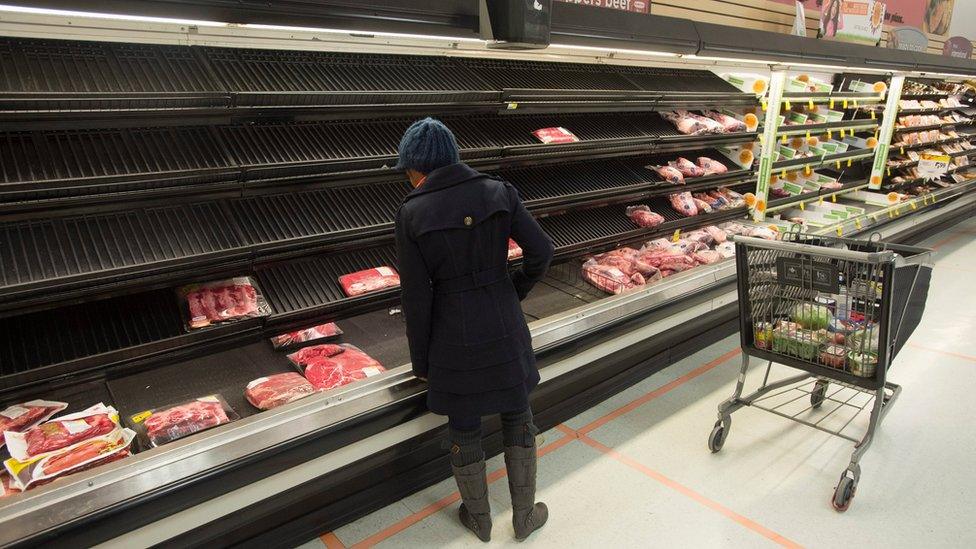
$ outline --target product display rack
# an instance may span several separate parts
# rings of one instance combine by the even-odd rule
[[[758,107],[761,99],[738,90],[702,67],[673,69],[623,63],[561,63],[445,55],[411,55],[65,41],[10,38],[0,43],[0,64],[17,68],[0,92],[0,139],[8,153],[0,164],[0,236],[18,245],[0,248],[0,325],[9,336],[0,349],[0,403],[61,395],[75,406],[101,399],[127,413],[213,392],[226,393],[242,420],[0,502],[0,508],[34,520],[4,523],[1,543],[98,543],[126,533],[109,528],[127,510],[126,529],[151,526],[176,510],[194,506],[309,460],[380,437],[388,442],[349,469],[327,468],[313,483],[328,486],[322,508],[346,507],[314,528],[332,528],[397,495],[384,481],[416,469],[410,488],[442,479],[441,423],[423,410],[423,386],[410,376],[396,289],[348,299],[336,277],[363,268],[397,264],[392,242],[392,217],[409,186],[392,167],[400,134],[415,117],[433,113],[455,130],[466,163],[512,182],[556,246],[555,266],[524,303],[544,379],[533,402],[541,428],[698,348],[702,334],[721,338],[732,317],[730,261],[707,265],[619,296],[606,296],[580,278],[580,261],[588,255],[747,216],[745,206],[687,218],[670,209],[667,194],[729,187],[743,193],[754,189],[760,173],[728,163],[716,147],[756,142],[758,133],[681,136],[656,110]],[[350,340],[390,367],[390,373],[259,414],[242,399],[243,385],[255,378],[292,369],[264,340],[272,334],[338,319]],[[174,288],[184,283],[244,274],[253,276],[273,311],[266,317],[187,333]],[[647,167],[680,157],[706,156],[725,163],[729,172],[672,186]],[[769,170],[851,164],[842,189],[794,198],[812,201],[863,190],[855,161],[875,154],[856,152],[768,165]],[[240,513],[277,517],[260,532],[244,527],[251,540],[310,518],[275,492]],[[971,208],[963,185],[913,203],[922,216]],[[784,127],[789,135],[845,130],[875,133],[879,121]],[[654,229],[638,229],[624,214],[625,206],[641,202],[666,219]],[[869,105],[882,97],[834,91],[826,96],[787,97],[793,101]],[[211,539],[233,527],[235,520],[166,533],[182,541]],[[578,143],[541,145],[530,132],[548,126],[564,126],[580,138]],[[861,225],[901,235],[897,216],[877,209]],[[607,345],[620,336],[654,326],[656,336],[626,349]],[[616,351],[589,364],[568,365],[578,352],[598,344]],[[490,452],[496,451],[496,426],[487,424]],[[42,343],[39,334],[56,332],[56,344]],[[790,204],[770,201],[771,210]]]

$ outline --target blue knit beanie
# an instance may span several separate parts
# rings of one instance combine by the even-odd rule
[[[449,128],[439,121],[429,117],[415,122],[405,131],[398,148],[399,159],[395,169],[412,169],[423,174],[427,174],[439,168],[460,162],[459,149],[454,135]]]

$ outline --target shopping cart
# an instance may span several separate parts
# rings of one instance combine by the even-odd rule
[[[855,442],[850,464],[843,473],[832,497],[833,508],[844,512],[850,504],[860,479],[859,461],[868,448],[879,424],[900,393],[901,387],[886,381],[888,367],[918,324],[923,312],[931,276],[930,250],[884,243],[874,239],[866,241],[791,233],[778,242],[746,237],[735,237],[742,358],[741,371],[732,397],[719,406],[718,420],[707,441],[711,452],[720,451],[730,431],[732,413],[745,406],[761,409]],[[746,396],[742,395],[751,356],[768,362],[760,389]],[[870,416],[866,433],[857,438],[846,432],[859,413],[870,407]],[[776,362],[806,373],[770,382],[770,369]]]

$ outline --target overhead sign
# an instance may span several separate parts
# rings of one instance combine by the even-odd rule
[[[910,26],[915,27],[926,33],[944,35],[949,32],[955,0],[884,0],[885,8],[884,22],[894,27]],[[831,4],[832,0],[800,0],[808,10],[819,9],[826,11],[826,7]],[[796,0],[773,0],[778,3],[793,6]]]
[[[884,22],[885,4],[879,0],[823,0],[820,22],[820,38],[874,45],[880,41]]]
[[[888,48],[912,51],[923,52],[927,50],[929,40],[927,35],[917,28],[911,27],[901,27],[890,31],[887,46]]]
[[[944,44],[943,55],[961,58],[971,58],[973,53],[973,43],[967,38],[960,36],[948,38]]]
[[[651,0],[556,0],[563,2],[586,5],[589,6],[607,8],[646,14],[650,13],[650,8]]]

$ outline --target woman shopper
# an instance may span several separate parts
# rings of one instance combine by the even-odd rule
[[[405,198],[396,216],[396,239],[402,291],[402,303],[414,375],[428,382],[427,404],[432,413],[448,416],[452,469],[462,500],[459,512],[460,522],[487,543],[491,537],[491,520],[484,453],[481,444],[481,418],[486,415],[501,414],[505,458],[512,500],[515,537],[521,540],[545,524],[549,513],[544,503],[536,503],[536,433],[528,397],[540,379],[528,329],[519,303],[545,274],[553,254],[552,242],[525,208],[512,184],[475,171],[460,161],[455,135],[442,123],[429,117],[412,124],[401,138],[397,168],[405,170],[414,188]],[[507,255],[510,236],[523,248],[522,268],[510,276]]]

